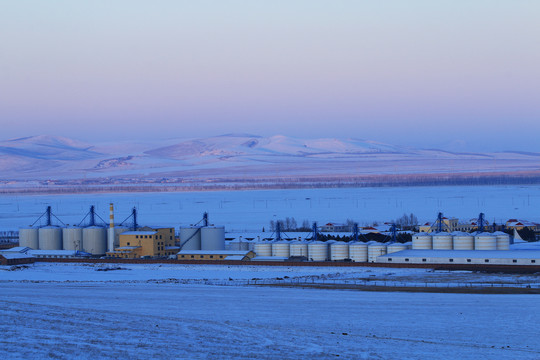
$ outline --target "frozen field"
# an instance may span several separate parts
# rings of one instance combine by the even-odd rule
[[[336,273],[336,268],[290,268],[194,266],[129,266],[130,270],[97,271],[95,266],[42,264],[25,270],[0,271],[0,316],[1,348],[10,359],[50,358],[63,359],[109,358],[138,359],[198,358],[203,359],[332,359],[337,357],[349,359],[538,359],[540,355],[537,333],[539,297],[532,295],[477,295],[402,293],[376,293],[356,291],[291,289],[262,287],[197,285],[154,281],[174,277],[180,279],[215,279],[286,276],[369,276],[369,273],[356,275],[351,271]],[[426,274],[426,270],[406,269],[399,276],[420,276]],[[375,269],[376,276],[388,276],[388,269]]]
[[[132,207],[138,207],[140,224],[179,226],[192,224],[200,220],[204,211],[209,211],[211,222],[226,226],[226,231],[260,231],[264,226],[268,231],[269,221],[293,216],[300,226],[304,219],[324,223],[331,221],[343,222],[347,219],[353,219],[361,225],[394,220],[406,213],[414,213],[421,222],[434,220],[440,210],[447,216],[455,216],[465,220],[478,217],[479,212],[485,212],[487,220],[500,223],[511,218],[517,218],[540,222],[537,210],[540,206],[540,186],[510,186],[474,186],[363,188],[316,189],[251,191],[235,191],[168,193],[99,194],[8,196],[0,196],[0,230],[11,230],[32,224],[45,210],[49,204],[54,212],[66,224],[78,224],[88,212],[90,205],[95,205],[99,215],[108,222],[109,203],[114,202],[116,211],[116,221],[120,222],[129,216]]]

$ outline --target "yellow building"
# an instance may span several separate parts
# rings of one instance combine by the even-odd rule
[[[154,257],[161,257],[173,255],[179,252],[179,247],[175,246],[175,239],[174,228],[157,228],[153,229],[145,228],[145,230],[123,232],[119,236],[119,246],[113,251],[107,253],[107,256],[118,258],[131,258]]]
[[[177,255],[177,260],[233,260],[244,261],[248,261],[255,257],[255,253],[252,251],[246,251],[224,250],[186,250],[180,251]]]

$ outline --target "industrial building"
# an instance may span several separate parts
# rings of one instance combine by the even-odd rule
[[[180,248],[175,245],[174,228],[154,228],[151,230],[146,230],[130,231],[124,232],[119,235],[119,246],[112,251],[107,252],[107,256],[115,258],[125,258],[162,257],[176,254]]]

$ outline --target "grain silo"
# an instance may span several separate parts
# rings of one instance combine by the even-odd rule
[[[107,249],[107,231],[104,227],[94,226],[89,226],[82,229],[82,250],[93,255],[101,256],[99,255],[105,255]]]
[[[62,228],[55,226],[46,226],[39,228],[38,234],[39,248],[41,250],[62,250]]]
[[[433,250],[452,250],[453,246],[453,238],[451,234],[446,232],[439,232],[432,235],[432,245]]]
[[[225,228],[222,226],[210,226],[206,227],[201,227],[201,250],[225,250]]]
[[[25,228],[20,228],[19,231],[19,246],[24,247],[28,247],[34,250],[40,249],[39,248],[39,241],[38,228],[36,227],[29,227]]]
[[[368,261],[371,262],[375,262],[379,256],[384,255],[387,253],[387,246],[381,243],[375,243],[368,245]]]
[[[474,250],[474,236],[471,234],[463,232],[454,232],[453,234],[452,232],[453,244],[453,249],[456,250]]]
[[[328,244],[324,242],[320,241],[313,241],[308,243],[308,259],[312,261],[324,261],[328,260]]]
[[[367,262],[368,258],[368,246],[366,243],[358,242],[351,242],[353,243],[349,243],[349,257],[352,261],[357,262]]]
[[[254,243],[254,247],[253,250],[256,254],[258,256],[272,256],[272,243],[268,241],[260,241],[262,242],[258,242]]]
[[[299,241],[292,241],[290,245],[290,255],[291,257],[295,256],[300,257],[308,257],[308,244],[307,242]]]
[[[392,243],[394,244],[389,244],[387,247],[387,254],[393,253],[405,250],[407,250],[407,245],[399,243]]]
[[[180,227],[180,242],[181,250],[201,250],[201,227],[197,226],[190,226],[188,227]]]
[[[478,233],[476,234],[474,239],[475,243],[475,250],[496,250],[497,248],[497,237],[494,235],[490,233],[482,232],[484,233]]]
[[[338,241],[333,243],[329,246],[330,260],[335,261],[341,261],[349,258],[349,246],[346,242],[340,241]]]
[[[432,249],[432,237],[430,234],[424,233],[417,233],[412,236],[412,249],[415,250],[421,250]]]
[[[287,241],[275,241],[273,242],[272,243],[272,256],[277,257],[286,257],[286,258],[290,257],[290,243]]]
[[[83,239],[82,231],[82,227],[73,226],[67,227],[62,229],[63,249],[67,250],[82,251],[82,237]]]
[[[510,248],[510,235],[506,233],[502,232],[499,231],[492,234],[496,236],[496,242],[497,250],[509,250]]]

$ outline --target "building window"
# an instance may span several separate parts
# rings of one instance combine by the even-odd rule
[[[137,235],[135,235],[135,238],[139,238],[139,236]]]
[[[485,259],[485,263],[489,263],[489,259]]]
[[[405,258],[405,261],[408,262],[409,260],[409,258]]]
[[[388,261],[391,262],[392,260],[392,258],[388,258]]]
[[[517,260],[515,259],[514,258],[513,263],[517,263]]]
[[[162,235],[159,235],[159,238],[162,239]]]
[[[424,258],[423,257],[422,262],[426,262],[428,260]]]
[[[194,255],[191,255],[191,258],[194,258]]]
[[[535,263],[535,260],[531,260],[531,263]]]
[[[181,258],[184,258],[185,256],[186,255],[181,255]]]
[[[470,264],[471,260],[472,259],[467,259],[467,263],[468,261]]]
[[[200,255],[200,258],[204,258],[204,255]]]
[[[220,258],[223,258],[222,254],[221,256],[220,254]]]
[[[454,260],[453,259],[449,259],[449,262],[453,262]]]
[[[213,255],[210,255],[210,258],[213,258]]]
[[[130,242],[127,242],[127,246],[130,246]]]

